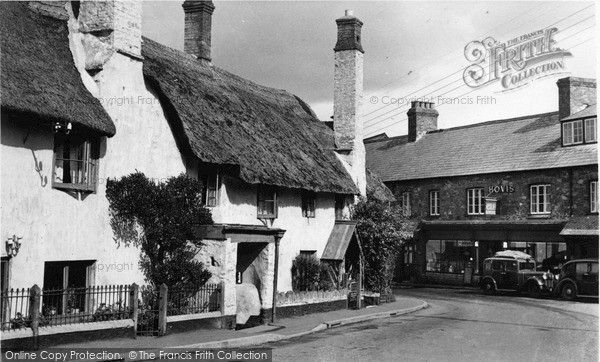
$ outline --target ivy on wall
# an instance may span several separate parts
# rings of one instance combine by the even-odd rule
[[[139,171],[115,180],[107,180],[106,195],[110,205],[111,226],[114,232],[116,243],[127,246],[132,245],[140,248],[141,254],[139,265],[149,283],[158,286],[165,282],[169,287],[188,285],[202,285],[212,276],[195,257],[202,243],[193,230],[198,225],[213,223],[211,212],[201,204],[202,183],[183,174],[170,178],[163,182],[156,182]]]

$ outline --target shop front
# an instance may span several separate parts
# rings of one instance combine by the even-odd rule
[[[421,234],[412,245],[406,245],[405,250],[414,249],[415,253],[409,260],[405,258],[405,271],[410,271],[411,275],[404,275],[403,279],[418,279],[423,282],[460,285],[465,284],[477,284],[486,258],[492,256],[498,251],[510,249],[522,251],[532,256],[541,270],[553,269],[566,260],[567,242],[560,234],[566,222],[562,220],[523,220],[519,221],[471,220],[469,221],[422,221],[421,226]]]

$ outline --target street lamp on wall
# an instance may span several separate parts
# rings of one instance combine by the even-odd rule
[[[22,237],[18,237],[15,235],[11,236],[13,237],[9,237],[6,241],[6,251],[9,256],[14,257],[18,254],[21,244],[20,239],[21,241]]]

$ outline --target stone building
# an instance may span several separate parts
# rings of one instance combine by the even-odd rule
[[[448,129],[437,129],[438,113],[431,102],[413,102],[409,113],[409,135],[389,138],[381,134],[365,141],[367,153],[367,167],[377,173],[402,203],[405,214],[419,223],[413,241],[405,246],[397,271],[397,279],[416,279],[447,283],[476,283],[485,258],[502,249],[518,250],[531,254],[542,268],[552,268],[568,259],[598,256],[598,193],[596,80],[570,77],[558,81],[560,111],[486,122]]]
[[[340,47],[336,48],[336,105],[333,126],[318,120],[306,102],[285,91],[261,86],[212,65],[210,52],[213,5],[211,1],[185,1],[185,53],[165,46],[141,36],[141,1],[1,2],[0,25],[2,46],[1,235],[7,246],[20,244],[19,250],[2,250],[2,287],[81,287],[95,285],[145,283],[138,266],[139,249],[117,247],[111,227],[105,181],[139,171],[158,181],[183,173],[205,181],[204,202],[211,211],[216,225],[197,228],[206,245],[197,256],[214,272],[212,281],[225,283],[225,317],[236,317],[236,283],[251,283],[258,290],[262,310],[270,310],[275,292],[292,290],[291,262],[300,252],[321,256],[328,242],[344,243],[331,238],[337,220],[347,218],[349,205],[369,187],[387,198],[389,191],[365,170],[360,121],[362,94],[362,48],[355,34],[363,24],[350,14],[338,21]]]

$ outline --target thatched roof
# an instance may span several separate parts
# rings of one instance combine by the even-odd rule
[[[2,111],[26,118],[44,122],[62,121],[71,122],[75,127],[110,136],[115,134],[115,126],[99,101],[87,91],[75,66],[69,44],[67,22],[41,15],[29,9],[26,2],[5,2],[0,2],[1,77],[0,90]]]
[[[372,197],[379,200],[384,201],[395,201],[395,197],[393,193],[379,178],[379,177],[372,172],[368,169],[366,169],[366,179],[367,183],[366,188],[368,197]]]
[[[167,114],[181,151],[190,153],[205,163],[235,166],[241,179],[252,184],[264,184],[326,192],[349,194],[359,193],[356,186],[333,150],[333,131],[317,119],[308,105],[295,96],[285,91],[261,86],[213,66],[206,65],[192,56],[144,38],[142,49],[144,60],[143,72],[148,82],[157,92]]]

